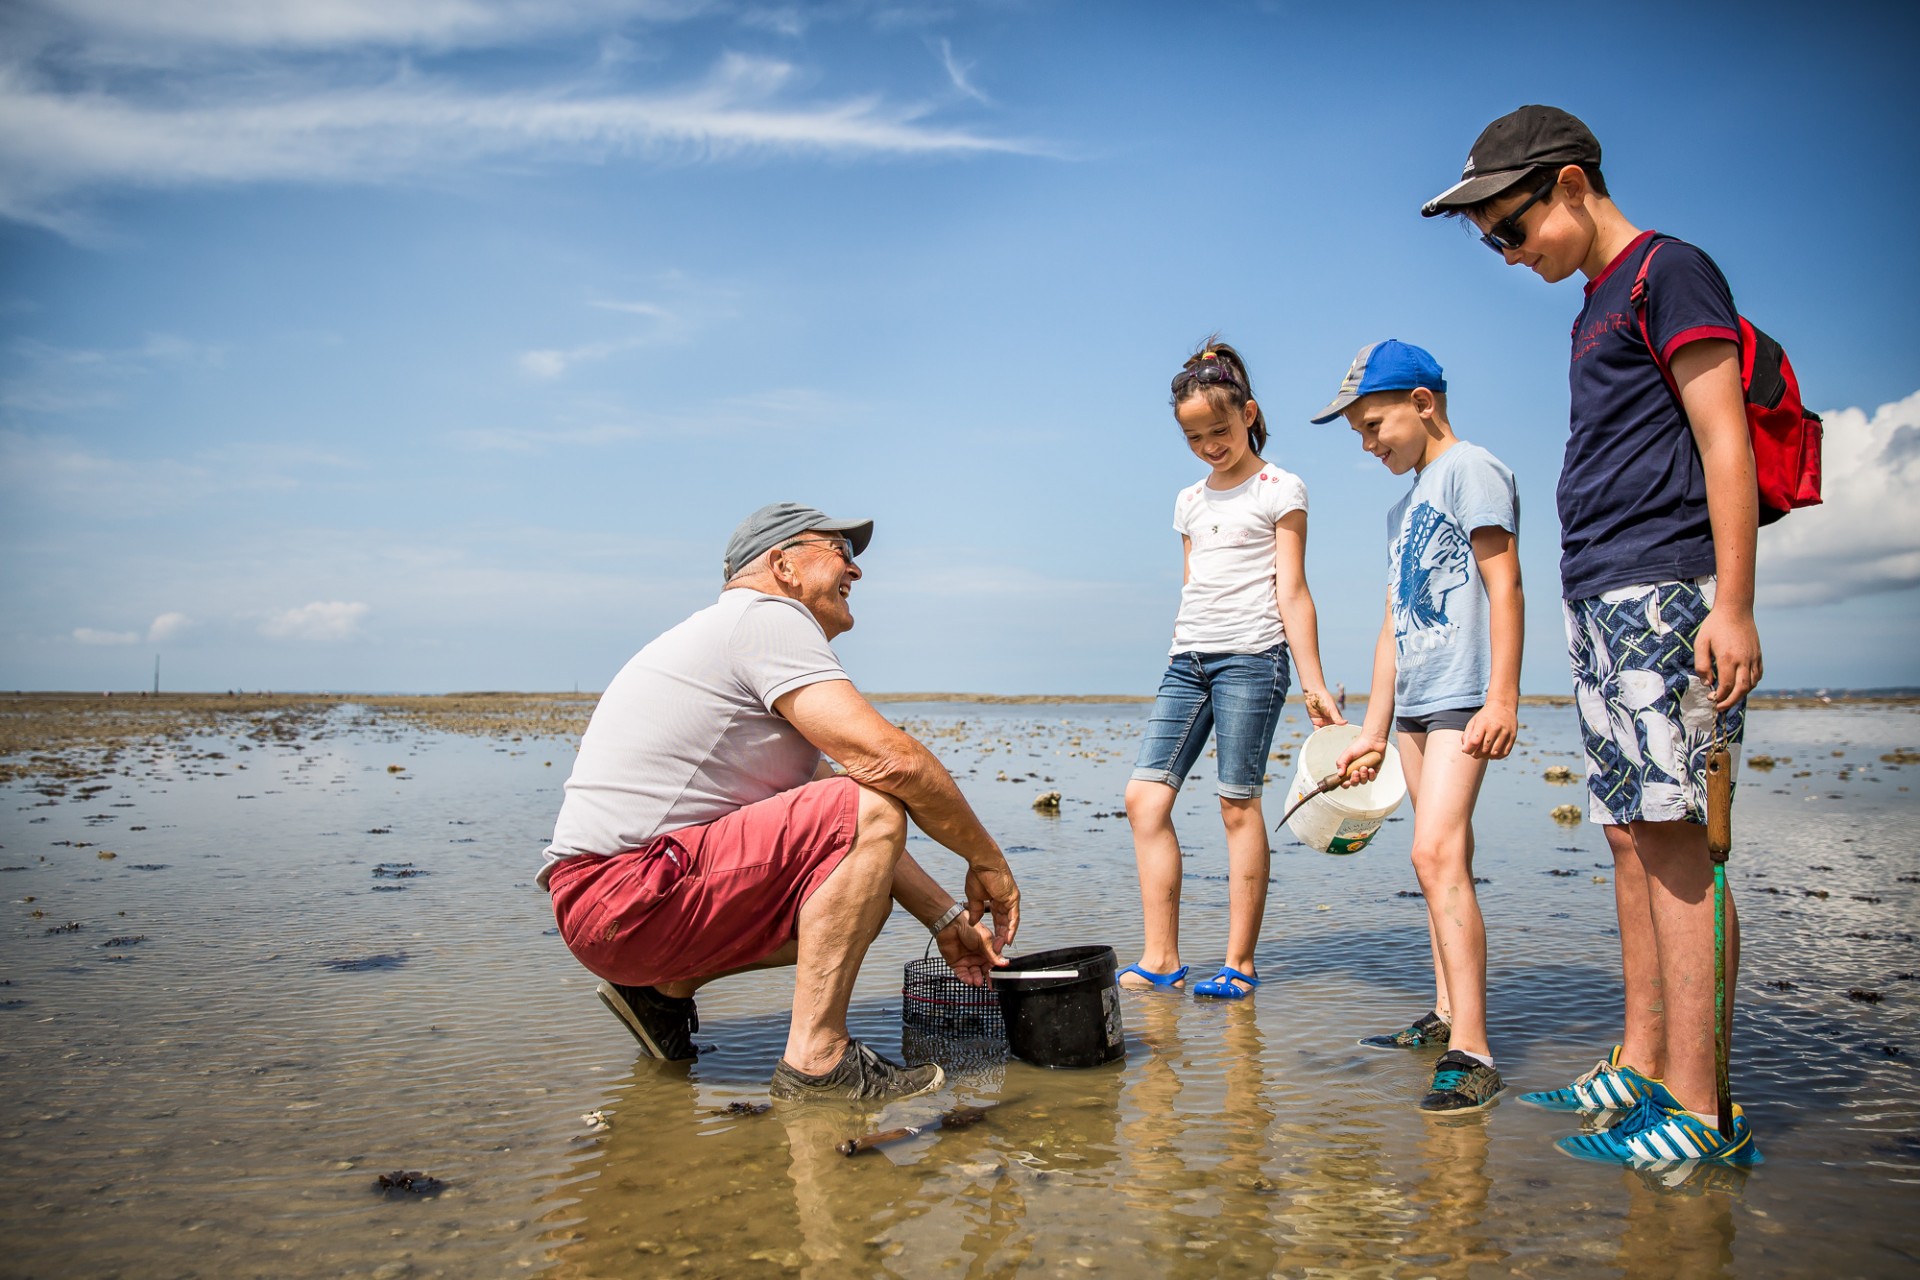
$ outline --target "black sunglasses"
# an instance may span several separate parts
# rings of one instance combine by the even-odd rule
[[[1176,394],[1188,385],[1229,385],[1245,389],[1240,380],[1228,366],[1217,360],[1209,360],[1191,368],[1184,369],[1172,379],[1172,389]]]
[[[1497,253],[1518,249],[1525,243],[1525,233],[1518,223],[1522,216],[1552,191],[1558,182],[1558,174],[1551,177],[1525,201],[1481,235],[1481,242]]]

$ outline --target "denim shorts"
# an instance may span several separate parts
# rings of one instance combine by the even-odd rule
[[[1178,791],[1203,750],[1210,730],[1217,745],[1218,794],[1225,799],[1248,799],[1260,796],[1272,740],[1284,706],[1289,680],[1288,651],[1282,644],[1253,654],[1185,652],[1173,655],[1161,682],[1132,778],[1163,783]]]

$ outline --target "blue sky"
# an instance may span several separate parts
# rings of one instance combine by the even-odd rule
[[[1528,100],[1562,104],[1593,126],[1627,217],[1700,242],[1727,271],[1742,309],[1787,345],[1813,406],[1828,412],[1828,505],[1762,532],[1760,621],[1772,686],[1920,684],[1920,357],[1912,215],[1920,96],[1909,64],[1920,22],[1877,5],[1604,6],[1571,27],[1548,6],[1378,6],[927,3],[772,5],[674,0],[16,0],[0,20],[0,688],[142,688],[158,654],[168,689],[599,689],[634,649],[714,596],[726,534],[749,509],[785,498],[878,520],[842,657],[868,689],[1147,694],[1161,667],[1180,582],[1172,494],[1200,476],[1165,407],[1166,382],[1195,342],[1217,328],[1245,352],[1275,435],[1267,456],[1303,476],[1312,496],[1308,562],[1329,678],[1364,686],[1383,593],[1384,513],[1403,489],[1338,426],[1308,427],[1361,344],[1390,335],[1428,346],[1447,367],[1455,425],[1513,466],[1522,489],[1528,692],[1566,691],[1552,492],[1566,423],[1566,338],[1581,295],[1502,266],[1456,224],[1418,218],[1485,122]]]

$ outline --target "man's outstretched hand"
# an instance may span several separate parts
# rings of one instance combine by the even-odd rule
[[[968,922],[977,925],[990,913],[993,920],[992,940],[995,951],[1003,950],[1015,939],[1019,918],[1019,891],[1009,866],[1002,860],[996,865],[970,864],[965,881]]]
[[[984,923],[972,922],[963,916],[947,927],[936,939],[937,946],[949,966],[960,980],[974,986],[986,986],[990,969],[1003,966],[1008,963],[994,944],[994,935]]]

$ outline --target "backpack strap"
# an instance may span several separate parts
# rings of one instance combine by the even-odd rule
[[[1641,336],[1656,366],[1678,405],[1684,410],[1684,402],[1667,364],[1662,358],[1651,337],[1647,319],[1648,274],[1651,261],[1665,240],[1656,236],[1645,253],[1629,293],[1629,304],[1633,309]]]

